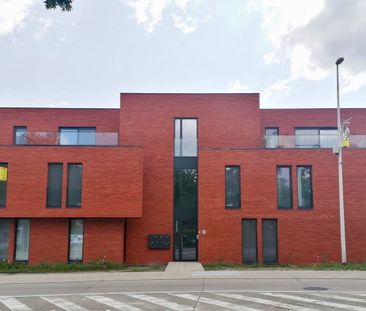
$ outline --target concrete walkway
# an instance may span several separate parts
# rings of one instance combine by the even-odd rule
[[[213,271],[201,271],[199,266],[181,266],[172,266],[164,272],[119,272],[115,271],[107,272],[80,272],[58,273],[38,273],[0,274],[0,284],[48,283],[69,282],[90,282],[94,281],[98,282],[109,281],[130,281],[153,280],[195,280],[203,278],[208,279],[277,279],[351,279],[366,280],[366,271],[320,271],[298,270],[253,270],[235,271],[231,270]]]
[[[174,274],[190,274],[197,271],[202,272],[204,272],[204,269],[201,263],[197,262],[169,262],[165,270],[165,273]]]

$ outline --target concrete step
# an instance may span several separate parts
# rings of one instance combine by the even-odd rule
[[[166,273],[175,274],[190,274],[196,271],[204,271],[202,264],[198,262],[169,262],[165,270]]]

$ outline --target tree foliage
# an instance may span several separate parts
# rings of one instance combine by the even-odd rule
[[[72,9],[72,1],[74,0],[45,0],[44,2],[47,10],[48,9],[55,9],[58,7],[63,11],[71,11]]]

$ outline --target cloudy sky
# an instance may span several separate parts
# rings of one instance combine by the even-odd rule
[[[57,10],[45,10],[42,0],[0,0],[0,106],[75,107],[118,107],[120,92],[260,92],[262,108],[334,107],[336,103],[335,86],[335,61],[340,55],[346,58],[341,68],[342,107],[366,107],[366,0],[74,0],[74,8],[70,13]]]

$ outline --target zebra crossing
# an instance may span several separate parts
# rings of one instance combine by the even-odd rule
[[[220,291],[190,292],[186,292],[115,293],[107,293],[44,295],[39,296],[29,295],[12,297],[0,296],[0,311],[89,311],[112,311],[116,310],[129,311],[154,310],[176,310],[180,311],[197,310],[234,310],[245,311],[278,310],[307,311],[330,310],[366,311],[366,293],[340,292],[293,292],[289,291],[285,292],[271,291],[272,292]]]

